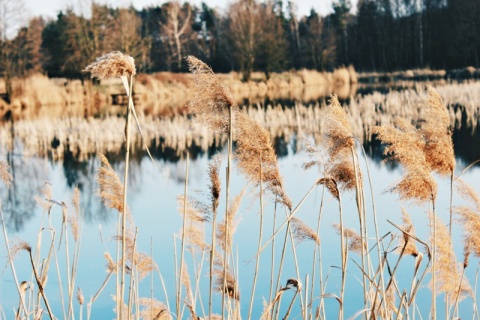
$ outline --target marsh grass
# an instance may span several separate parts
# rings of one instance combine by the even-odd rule
[[[387,191],[399,194],[400,199],[424,207],[431,223],[431,238],[427,240],[417,238],[412,220],[404,210],[402,227],[391,221],[392,228],[380,235],[375,207],[367,210],[364,184],[368,183],[374,200],[369,174],[362,174],[357,142],[368,138],[364,129],[358,130],[356,120],[366,118],[352,107],[344,107],[333,94],[327,105],[317,108],[296,107],[292,110],[257,109],[241,110],[229,90],[206,64],[191,56],[188,60],[195,84],[190,104],[192,116],[228,143],[226,167],[217,155],[208,166],[209,183],[206,201],[195,199],[189,189],[189,158],[187,153],[184,193],[179,199],[179,209],[183,222],[180,234],[175,237],[175,288],[164,288],[166,303],[154,299],[152,284],[150,298],[141,298],[139,282],[156,270],[163,282],[162,274],[152,258],[136,248],[142,230],[137,229],[127,204],[129,168],[130,115],[134,116],[133,100],[129,99],[125,120],[117,122],[125,125],[120,145],[126,145],[124,177],[122,182],[106,157],[101,155],[97,178],[100,200],[119,214],[115,240],[118,245],[115,259],[106,251],[107,274],[99,289],[87,304],[87,319],[95,317],[94,304],[112,276],[116,276],[115,308],[118,319],[184,319],[188,314],[195,319],[239,319],[246,314],[249,319],[257,318],[252,306],[258,304],[257,285],[270,286],[270,296],[265,300],[261,319],[295,318],[324,319],[338,311],[338,319],[345,319],[350,297],[348,289],[357,285],[363,293],[363,306],[352,317],[403,319],[417,316],[416,298],[419,291],[431,291],[431,317],[435,319],[437,314],[436,302],[438,293],[446,296],[446,315],[458,316],[459,305],[472,295],[471,285],[465,275],[469,254],[479,256],[478,224],[479,196],[454,177],[455,162],[450,132],[451,115],[433,88],[427,87],[423,111],[406,120],[397,120],[391,128],[389,119],[370,130],[384,143],[389,160],[402,164],[404,175]],[[18,319],[31,318],[44,312],[55,318],[49,302],[58,297],[47,296],[48,277],[51,263],[60,271],[57,252],[61,247],[65,250],[66,282],[62,284],[63,275],[57,272],[64,319],[74,319],[76,309],[82,319],[85,300],[76,277],[81,266],[80,255],[83,217],[78,188],[74,192],[71,204],[54,199],[47,184],[37,202],[44,210],[45,219],[40,227],[35,248],[21,239],[10,243],[2,214],[3,231],[10,265],[20,299],[16,314]],[[322,123],[322,129],[305,141],[305,150],[309,160],[304,165],[305,169],[317,168],[315,182],[298,202],[289,198],[272,142],[273,133],[290,120],[308,129]],[[235,242],[241,204],[246,197],[259,201],[258,244],[256,248],[253,282],[246,285],[240,271],[241,267]],[[447,177],[458,186],[458,193],[470,201],[471,206],[451,207],[465,231],[465,249],[463,265],[457,261],[452,245],[452,233],[437,214],[437,178]],[[325,191],[338,208],[337,238],[327,241],[339,243],[338,260],[332,268],[340,273],[323,273],[322,246],[326,242],[320,234]],[[100,78],[121,77],[128,95],[131,91],[135,66],[129,57],[114,51],[85,69]],[[315,230],[298,216],[313,190],[323,191]],[[14,257],[22,252],[28,252],[32,273],[30,284],[19,282],[16,276]],[[313,247],[311,275],[300,264],[297,255],[298,247],[308,240]],[[400,283],[399,271],[406,256],[414,257],[414,263],[409,265],[413,272],[411,283]],[[245,179],[245,188],[234,198],[230,185],[232,176],[237,170]],[[358,220],[345,221],[344,206],[349,199],[355,204]],[[268,239],[264,240],[264,217],[272,213],[275,222]],[[0,177],[8,188],[12,179],[7,165],[0,161]],[[264,129],[268,117],[277,117],[278,128]],[[61,212],[59,233],[52,222],[52,212]],[[269,245],[271,266],[262,265]],[[223,187],[219,176],[224,168],[227,176]],[[171,309],[167,297],[175,295],[175,307]],[[270,272],[268,279],[258,278],[261,270]],[[366,227],[374,223],[375,235],[370,235]],[[425,278],[430,271],[432,280],[427,288]],[[324,299],[336,299],[336,305],[324,303]],[[202,291],[204,279],[208,278],[208,290]],[[409,108],[400,108],[392,113],[396,115]],[[152,128],[141,133],[149,138]],[[341,284],[332,287],[328,279]],[[426,260],[418,247],[425,248]],[[251,285],[251,291],[239,291]],[[42,238],[44,233],[51,237],[46,240]],[[209,268],[203,267],[208,259]],[[354,273],[361,279],[354,280]]]

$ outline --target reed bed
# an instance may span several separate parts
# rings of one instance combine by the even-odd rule
[[[133,60],[116,51],[101,57],[86,69],[99,78],[119,77],[130,99],[124,117],[52,119],[16,122],[0,130],[1,148],[8,151],[20,150],[23,156],[48,156],[57,161],[67,153],[84,160],[94,154],[125,154],[123,180],[105,155],[99,155],[101,163],[97,173],[98,193],[104,205],[119,213],[114,238],[115,252],[105,251],[107,269],[104,281],[93,296],[86,298],[76,275],[82,266],[80,256],[84,215],[78,189],[74,190],[71,201],[53,198],[50,184],[46,184],[37,200],[45,218],[39,228],[36,247],[22,240],[11,241],[0,209],[9,267],[19,295],[18,307],[12,313],[16,319],[36,319],[42,317],[71,319],[82,318],[85,302],[87,319],[96,318],[95,303],[110,281],[115,281],[115,312],[118,319],[249,319],[324,319],[328,317],[377,319],[437,318],[441,295],[445,297],[444,315],[448,318],[457,318],[463,303],[476,303],[474,282],[465,276],[470,254],[478,256],[479,196],[458,178],[465,172],[456,175],[450,127],[476,121],[463,115],[469,112],[478,113],[478,108],[459,99],[453,105],[450,88],[428,88],[424,91],[406,91],[379,97],[375,94],[352,100],[349,105],[342,105],[335,94],[324,104],[288,108],[260,107],[240,108],[230,91],[207,65],[194,57],[187,58],[195,85],[190,107],[192,114],[166,119],[138,116],[131,94],[135,71]],[[162,274],[159,267],[169,259],[143,253],[137,245],[142,232],[135,225],[136,212],[130,210],[127,200],[130,154],[158,145],[174,149],[186,158],[183,194],[178,196],[178,211],[182,219],[181,231],[174,235],[174,274]],[[387,191],[398,195],[400,201],[417,204],[431,225],[426,238],[419,237],[407,212],[403,210],[402,226],[377,213],[372,183],[362,144],[373,136],[382,141],[387,159],[401,166],[404,175]],[[272,141],[277,136],[303,138],[297,142],[308,158],[303,167],[316,177],[311,186],[285,184]],[[255,272],[252,283],[245,285],[240,270],[244,261],[239,260],[235,239],[241,221],[238,215],[241,204],[248,199],[258,213],[258,228],[248,236],[258,236],[258,244],[251,261],[255,260]],[[188,148],[197,145],[207,150],[212,146],[223,146],[229,144],[225,153],[216,155],[205,169],[211,179],[201,198],[192,197]],[[450,180],[450,221],[441,221],[437,185],[442,176]],[[300,214],[314,191],[321,193],[316,229],[303,221]],[[325,239],[321,231],[323,207],[335,203],[330,209],[338,222],[332,227],[339,232],[336,239]],[[457,260],[452,243],[452,225],[458,221],[464,230],[465,247],[463,264]],[[322,246],[337,243],[339,250],[334,269],[340,271],[324,274]],[[149,297],[142,296],[141,284],[156,271],[164,290],[162,301],[154,297],[152,283]],[[32,273],[28,282],[20,282],[16,274],[16,257],[25,253]],[[13,179],[7,162],[0,162],[1,188],[10,188]],[[415,258],[410,279],[398,277],[407,255]],[[314,250],[312,257],[299,261],[299,244],[309,242]],[[361,306],[353,315],[346,313],[354,286]],[[417,296],[425,291],[431,294],[429,298],[422,297],[422,303],[432,305],[428,315],[419,312]],[[237,195],[231,185],[233,174],[243,175],[245,186]],[[59,296],[50,295],[48,277],[57,279]],[[469,200],[469,206],[456,206],[453,201],[459,194]],[[304,189],[302,198],[294,199],[288,195],[291,188]],[[259,285],[270,286],[270,296],[258,297]],[[354,203],[349,221],[345,220],[345,202]],[[262,298],[264,302],[264,311],[254,313],[252,308]],[[379,220],[391,222],[389,230],[379,230]],[[163,277],[174,278],[173,287],[165,287]],[[50,307],[53,300],[61,301],[61,311]],[[264,226],[268,214],[273,221],[273,226]],[[58,212],[60,221],[54,224],[52,212]],[[263,271],[269,274],[268,279],[257,276]],[[137,132],[131,128],[133,121],[138,122]],[[171,305],[168,296],[176,299]],[[474,307],[473,316],[479,317]]]
[[[72,117],[43,117],[15,122],[13,134],[9,123],[5,123],[0,129],[0,148],[7,150],[11,148],[13,139],[21,143],[24,155],[50,156],[54,159],[62,159],[66,152],[71,153],[78,159],[83,160],[97,153],[118,152],[124,144],[123,135],[124,124],[122,119],[116,116],[108,116],[101,118],[70,116]],[[372,140],[367,128],[377,125],[393,125],[395,118],[418,119],[421,115],[421,106],[425,103],[421,87],[402,91],[393,91],[387,94],[374,93],[353,99],[344,107],[351,120],[353,134],[361,143]],[[174,149],[180,154],[193,145],[197,146],[206,151],[210,147],[221,147],[227,140],[226,135],[210,131],[206,127],[184,115],[165,118],[139,114],[139,118],[143,133],[143,139],[147,144],[158,145]],[[322,135],[326,103],[307,104],[297,103],[291,109],[280,105],[266,105],[256,104],[246,108],[247,114],[261,125],[267,129],[273,138],[282,138],[288,142],[292,138],[299,135]],[[449,121],[453,129],[466,127],[475,132],[480,116],[480,82],[447,85],[436,87],[436,91],[441,95],[448,110]],[[132,138],[133,153],[142,146],[142,135],[133,127]]]

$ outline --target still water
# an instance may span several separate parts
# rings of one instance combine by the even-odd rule
[[[50,157],[21,156],[21,144],[16,151],[1,150],[0,159],[9,161],[15,181],[9,190],[1,184],[2,208],[10,239],[25,239],[34,249],[38,243],[38,234],[42,235],[41,258],[47,255],[53,229],[57,245],[63,216],[60,206],[54,206],[49,217],[37,203],[35,197],[42,199],[41,188],[47,184],[51,185],[53,201],[67,203],[70,209],[74,186],[80,188],[80,206],[84,216],[77,278],[74,286],[81,288],[85,299],[83,318],[86,313],[85,306],[101,287],[107,275],[104,253],[109,252],[115,257],[115,241],[118,213],[101,204],[96,177],[100,162],[96,155],[80,160],[68,156],[53,162]],[[153,257],[160,271],[149,275],[139,283],[140,297],[152,297],[169,305],[171,312],[175,312],[176,275],[174,257],[179,255],[182,221],[176,197],[184,193],[187,163],[185,153],[167,158],[158,151],[154,164],[141,150],[133,155],[130,169],[128,203],[137,231],[137,249]],[[397,195],[384,192],[402,176],[402,168],[382,162],[380,146],[376,143],[364,143],[368,158],[361,157],[361,166],[367,187],[367,165],[370,172],[380,237],[385,236],[388,254],[389,264],[394,265],[399,255],[392,250],[398,245],[399,232],[386,219],[401,225],[401,207],[409,212],[419,238],[428,242],[428,226],[427,207],[400,202]],[[258,189],[249,187],[237,213],[238,224],[234,237],[233,247],[240,290],[242,318],[247,318],[259,235],[259,208]],[[321,270],[317,266],[315,277],[316,285],[312,294],[314,306],[320,304],[319,271],[326,293],[340,294],[340,238],[333,225],[339,222],[337,201],[325,193],[319,235],[321,243]],[[316,167],[306,171],[301,167],[309,158],[301,151],[295,134],[287,138],[275,139],[280,171],[284,179],[285,188],[295,207],[321,176]],[[208,202],[208,164],[210,156],[218,152],[225,154],[225,150],[219,147],[214,150],[191,150],[188,166],[188,195]],[[345,318],[350,318],[364,308],[361,273],[353,261],[360,264],[361,258],[355,253],[349,253],[349,259],[345,300]],[[208,257],[197,253],[194,260],[187,251],[186,258],[193,289],[198,287],[197,314],[208,314]],[[0,304],[6,319],[12,319],[19,301],[2,236],[0,262],[1,268]],[[458,174],[478,156],[479,132],[470,128],[461,128],[454,132]],[[271,264],[271,245],[260,255],[260,268],[253,309],[253,319],[258,319],[270,294]],[[113,276],[92,306],[91,319],[115,319],[113,296],[115,292],[115,278]],[[316,230],[322,199],[322,189],[317,186],[295,215],[312,228]],[[300,281],[311,283],[314,242],[307,240],[296,244],[295,249],[298,258]],[[52,263],[45,291],[56,318],[62,318],[63,312],[56,266]],[[267,194],[264,216],[263,244],[285,219],[285,213],[277,208],[277,221],[273,219],[275,210],[272,196]],[[436,177],[439,185],[437,213],[444,223],[448,223],[450,179]],[[412,280],[414,259],[409,256],[403,258],[396,278],[400,292],[408,289]],[[358,216],[353,192],[343,196],[345,226],[358,231]],[[417,294],[417,313],[428,319],[430,304],[429,274]],[[33,282],[27,252],[19,252],[14,260],[19,281],[26,280]],[[292,254],[293,250],[289,244],[280,283],[284,287],[288,278],[298,278]],[[374,246],[372,196],[366,187],[369,248]],[[480,166],[472,166],[461,178],[480,192]],[[459,261],[463,260],[462,230],[456,222],[453,227],[455,252]],[[123,177],[124,164],[122,152],[112,152],[106,155],[119,176]],[[58,251],[57,256],[64,296],[66,289],[65,269],[66,257],[63,245]],[[460,303],[460,318],[469,318],[474,314],[473,299],[469,297]],[[231,185],[234,196],[240,193],[246,182],[234,167]],[[334,299],[324,298],[327,319],[338,317],[338,304]],[[479,258],[473,258],[465,273],[473,289]],[[222,187],[220,213],[225,212],[225,158],[221,170]],[[276,237],[274,265],[278,267],[284,230]],[[290,290],[283,295],[281,314],[286,310],[294,292]],[[291,315],[295,320],[300,318],[300,299],[296,299]],[[437,302],[440,317],[445,314],[444,295],[439,295]],[[214,295],[214,313],[220,314],[221,293]],[[194,263],[197,268],[203,260],[203,271],[195,285]],[[73,303],[77,319],[81,310],[76,299]],[[459,196],[454,195],[454,205],[464,204]],[[211,228],[206,227],[206,242],[209,243]],[[184,311],[184,319],[190,314]]]

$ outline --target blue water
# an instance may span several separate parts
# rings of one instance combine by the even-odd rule
[[[0,186],[3,210],[7,221],[9,237],[23,239],[35,248],[40,227],[47,216],[40,207],[33,202],[34,196],[41,196],[39,190],[46,181],[52,185],[53,199],[70,203],[74,185],[81,187],[81,205],[84,215],[78,271],[75,287],[80,287],[84,294],[83,318],[86,318],[86,305],[100,287],[107,275],[104,252],[109,251],[114,258],[116,247],[114,239],[118,214],[100,203],[95,175],[100,163],[96,157],[82,163],[52,162],[46,159],[33,158],[25,159],[16,157],[15,162],[17,207],[26,208],[13,220],[4,184]],[[174,240],[179,253],[182,220],[177,208],[177,196],[183,194],[186,162],[184,158],[176,163],[160,161],[155,165],[146,157],[132,161],[128,201],[138,233],[137,246],[139,251],[153,255],[163,277],[167,294],[166,298],[158,273],[145,277],[140,284],[140,296],[150,298],[153,291],[154,298],[170,305],[170,310],[175,313],[175,293]],[[428,240],[428,228],[427,207],[417,206],[399,201],[397,195],[385,192],[402,174],[401,168],[394,168],[376,159],[366,158],[371,174],[381,237],[386,234],[385,246],[389,244],[391,235],[399,233],[386,219],[401,225],[401,206],[405,207],[410,214],[419,239]],[[237,260],[241,300],[241,318],[247,318],[255,265],[259,228],[259,201],[255,194],[259,191],[249,188],[238,213],[240,221],[234,237],[233,253]],[[322,253],[323,281],[328,280],[325,293],[340,294],[340,239],[332,225],[339,222],[337,200],[325,194],[320,233]],[[320,176],[316,167],[304,172],[302,164],[308,160],[304,154],[295,152],[289,144],[288,155],[279,158],[280,171],[284,178],[286,190],[295,207]],[[4,268],[1,274],[0,304],[6,319],[12,319],[19,300],[8,263],[3,236],[0,241],[0,265]],[[364,309],[361,273],[353,261],[349,259],[345,303],[345,319]],[[204,155],[189,161],[188,193],[205,201],[208,190],[208,156]],[[268,300],[270,280],[270,260],[271,246],[262,253],[252,319],[259,319],[263,309],[263,299]],[[113,277],[92,306],[91,319],[115,319],[114,307],[115,277]],[[312,228],[316,228],[323,189],[315,188],[296,215]],[[307,274],[311,282],[313,242],[307,240],[296,245],[301,282],[305,282]],[[55,317],[63,318],[55,266],[53,262],[45,289]],[[437,213],[445,223],[449,220],[449,179],[439,179]],[[201,316],[208,311],[208,258],[205,254],[200,285],[201,303],[197,300],[196,311]],[[353,193],[342,194],[344,203],[345,226],[358,230],[358,216]],[[400,290],[409,290],[413,272],[413,258],[409,256],[402,260],[396,279]],[[417,297],[418,311],[423,318],[428,318],[430,303],[429,275],[426,276]],[[371,196],[368,186],[365,159],[362,159],[370,241],[370,249],[375,245]],[[14,261],[19,280],[32,280],[31,270],[26,252],[20,252]],[[274,210],[272,197],[268,194],[264,211],[264,243],[272,232]],[[280,283],[284,286],[288,278],[297,278],[290,244],[289,244]],[[480,167],[472,167],[462,178],[480,192]],[[463,260],[462,230],[456,223],[453,229],[455,249],[459,261]],[[325,298],[327,319],[338,317],[338,303],[333,299]],[[231,194],[237,195],[245,184],[243,177],[234,169]],[[467,298],[460,305],[460,318],[472,317],[472,298]],[[59,233],[61,221],[61,209],[55,206],[51,213],[52,227]],[[473,257],[466,273],[473,288],[478,259]],[[41,257],[46,257],[50,239],[50,230],[43,230]],[[109,156],[119,177],[123,177],[123,162],[121,157]],[[222,190],[219,210],[221,218],[225,209],[225,177],[222,173]],[[281,313],[285,312],[294,293],[290,289],[283,296]],[[58,252],[61,274],[65,275],[65,251],[63,245]],[[437,301],[439,318],[445,316],[444,295],[440,295]],[[279,260],[284,231],[276,239],[276,267]],[[320,301],[317,268],[313,311]],[[291,319],[301,319],[298,297],[291,314]],[[217,293],[214,297],[214,313],[220,314],[221,295]],[[193,285],[195,279],[191,256],[185,253]],[[284,220],[284,211],[280,206],[277,210],[277,228]],[[395,264],[398,254],[392,253],[388,255],[391,266]],[[349,257],[361,265],[361,258],[355,253],[350,253]],[[79,316],[79,305],[74,298],[75,316]],[[467,165],[459,160],[457,174]],[[206,243],[210,242],[210,229],[208,225]],[[62,276],[64,295],[66,290],[66,279]],[[399,244],[394,238],[390,250]],[[455,206],[462,201],[456,195]],[[374,267],[377,255],[372,253]],[[186,309],[183,318],[190,317]],[[68,241],[74,243],[70,233]],[[225,171],[225,160],[221,172]],[[49,226],[45,220],[42,226]],[[198,255],[197,262],[203,258]]]

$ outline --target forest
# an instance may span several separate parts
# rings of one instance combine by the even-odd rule
[[[211,66],[217,72],[239,71],[247,81],[253,71],[274,72],[307,68],[322,71],[345,65],[352,65],[359,71],[391,71],[417,68],[450,69],[479,65],[480,33],[480,0],[360,0],[354,9],[350,0],[334,0],[331,14],[323,16],[313,10],[306,16],[298,16],[295,1],[269,0],[235,0],[230,3],[224,12],[219,12],[204,2],[200,7],[186,2],[171,1],[137,10],[133,7],[118,8],[93,2],[83,10],[68,8],[58,13],[55,19],[33,18],[13,35],[7,36],[8,19],[2,18],[1,58],[0,69],[4,79],[23,77],[32,72],[40,72],[52,77],[82,78],[87,76],[81,70],[97,57],[113,50],[120,50],[134,58],[139,72],[148,73],[161,71],[187,72],[184,56],[194,55]],[[4,5],[4,18],[9,8]]]

